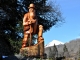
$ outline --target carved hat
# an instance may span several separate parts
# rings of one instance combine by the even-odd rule
[[[35,8],[35,5],[32,3],[31,3],[28,8]]]

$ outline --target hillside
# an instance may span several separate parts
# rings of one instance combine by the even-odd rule
[[[80,38],[76,38],[78,39],[71,40],[70,42],[66,43],[65,44],[68,50],[70,58],[71,57],[78,57],[78,54],[80,46]],[[64,44],[60,44],[62,45],[56,45],[56,46],[58,50],[58,56],[63,56],[63,50]],[[53,46],[49,46],[51,47],[46,47],[45,50],[46,55],[47,53],[47,57],[49,57],[49,54],[50,50],[49,52],[50,48],[53,49]]]

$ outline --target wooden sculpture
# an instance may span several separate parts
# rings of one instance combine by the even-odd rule
[[[35,8],[36,8],[34,4],[32,3],[31,3],[28,8],[29,8],[29,12],[24,15],[23,21],[23,25],[24,29],[23,27],[24,35],[24,37],[22,43],[22,48],[20,50],[22,53],[24,49],[25,50],[28,52],[28,56],[39,56],[37,55],[43,56],[44,54],[44,40],[42,36],[43,30],[43,26],[38,24],[38,20],[36,14]],[[38,40],[37,38],[38,42],[38,43],[33,46],[31,46],[32,41],[32,37],[34,34],[38,34]],[[27,46],[28,40],[29,37],[30,39],[29,46]],[[31,53],[31,51],[32,51],[32,52]]]

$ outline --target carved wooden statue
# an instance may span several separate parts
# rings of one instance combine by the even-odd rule
[[[22,48],[28,47],[25,45],[29,42],[28,41],[29,36],[31,40],[33,34],[38,34],[38,40],[37,38],[38,42],[37,44],[39,44],[41,50],[39,51],[41,51],[40,55],[43,55],[44,53],[44,40],[42,36],[43,30],[43,26],[42,25],[38,25],[38,22],[37,17],[35,11],[35,5],[34,4],[30,4],[28,8],[29,8],[29,12],[24,15],[23,21],[24,33],[24,37],[22,43]],[[31,44],[32,40],[31,42],[28,44]]]

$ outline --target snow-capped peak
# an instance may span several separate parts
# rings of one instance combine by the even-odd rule
[[[47,47],[54,46],[54,44],[57,45],[64,44],[64,43],[57,40],[52,40],[52,42],[51,42],[44,47]]]

